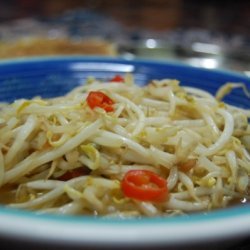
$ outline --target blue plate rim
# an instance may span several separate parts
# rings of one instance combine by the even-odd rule
[[[242,72],[243,73],[222,68],[214,69],[210,69],[198,67],[193,66],[183,62],[175,60],[162,60],[143,58],[136,58],[128,59],[123,57],[99,56],[93,56],[73,55],[60,55],[56,56],[43,56],[25,57],[5,59],[0,59],[0,67],[6,65],[17,64],[37,62],[54,61],[59,61],[57,60],[68,62],[66,61],[71,61],[75,60],[80,61],[91,61],[95,60],[99,62],[116,63],[129,63],[147,64],[166,65],[170,65],[179,67],[188,68],[195,70],[195,71],[215,73],[226,75],[230,75],[235,77],[244,78],[247,80],[250,80],[250,77]]]

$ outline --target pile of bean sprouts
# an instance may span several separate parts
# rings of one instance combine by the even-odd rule
[[[226,104],[220,100],[229,88],[238,87],[232,83],[222,87],[215,97],[203,90],[190,87],[182,87],[176,79],[153,80],[143,87],[137,86],[134,82],[132,75],[126,75],[123,83],[110,82],[89,78],[86,83],[74,89],[64,96],[48,99],[37,97],[30,99],[20,99],[10,104],[4,102],[0,106],[0,201],[2,205],[45,213],[104,216],[113,217],[168,216],[186,214],[198,211],[205,212],[215,209],[226,207],[237,202],[247,202],[250,197],[250,150],[250,127],[248,123],[250,111]],[[164,202],[139,201],[125,196],[121,189],[121,182],[126,172],[133,170],[148,170],[156,173],[166,180],[169,196]],[[91,109],[85,102],[89,92],[98,90],[103,92],[114,101],[114,112],[107,112],[100,108]],[[68,180],[60,180],[60,176],[80,166],[86,173]]]

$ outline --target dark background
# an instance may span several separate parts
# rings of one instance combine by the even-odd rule
[[[2,0],[0,3],[0,22],[14,19],[30,17],[53,17],[67,10],[79,8],[86,8],[104,13],[113,17],[117,20],[128,26],[144,27],[156,30],[160,30],[175,29],[180,27],[185,28],[205,28],[214,31],[220,31],[229,34],[240,34],[249,35],[250,31],[250,1],[244,0],[205,0],[201,1],[189,0],[118,0],[116,1],[108,0],[45,0],[41,1],[29,0]]]

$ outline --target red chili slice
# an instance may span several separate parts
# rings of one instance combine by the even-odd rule
[[[121,83],[124,82],[124,78],[123,77],[119,75],[116,75],[109,81],[113,82],[117,82]]]
[[[168,193],[166,180],[161,177],[158,175],[150,171],[144,170],[129,170],[125,175],[122,181],[121,187],[125,196],[139,200],[144,201],[162,202],[166,200]]]
[[[87,169],[83,167],[78,167],[80,168],[76,168],[72,170],[68,171],[62,175],[57,178],[59,180],[63,181],[67,181],[74,178],[81,176],[83,176],[89,173],[88,169]]]
[[[87,97],[86,101],[87,101],[88,106],[92,109],[99,107],[103,109],[107,112],[111,112],[114,111],[113,105],[114,103],[114,101],[108,97],[108,96],[103,93],[99,91],[91,91]]]

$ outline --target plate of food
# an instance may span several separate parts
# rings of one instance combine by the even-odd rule
[[[233,239],[249,236],[250,228],[250,106],[249,95],[250,79],[243,75],[231,72],[206,70],[169,62],[73,56],[75,57],[47,57],[1,61],[0,67],[0,235],[3,237],[76,246],[157,246],[183,245]]]

